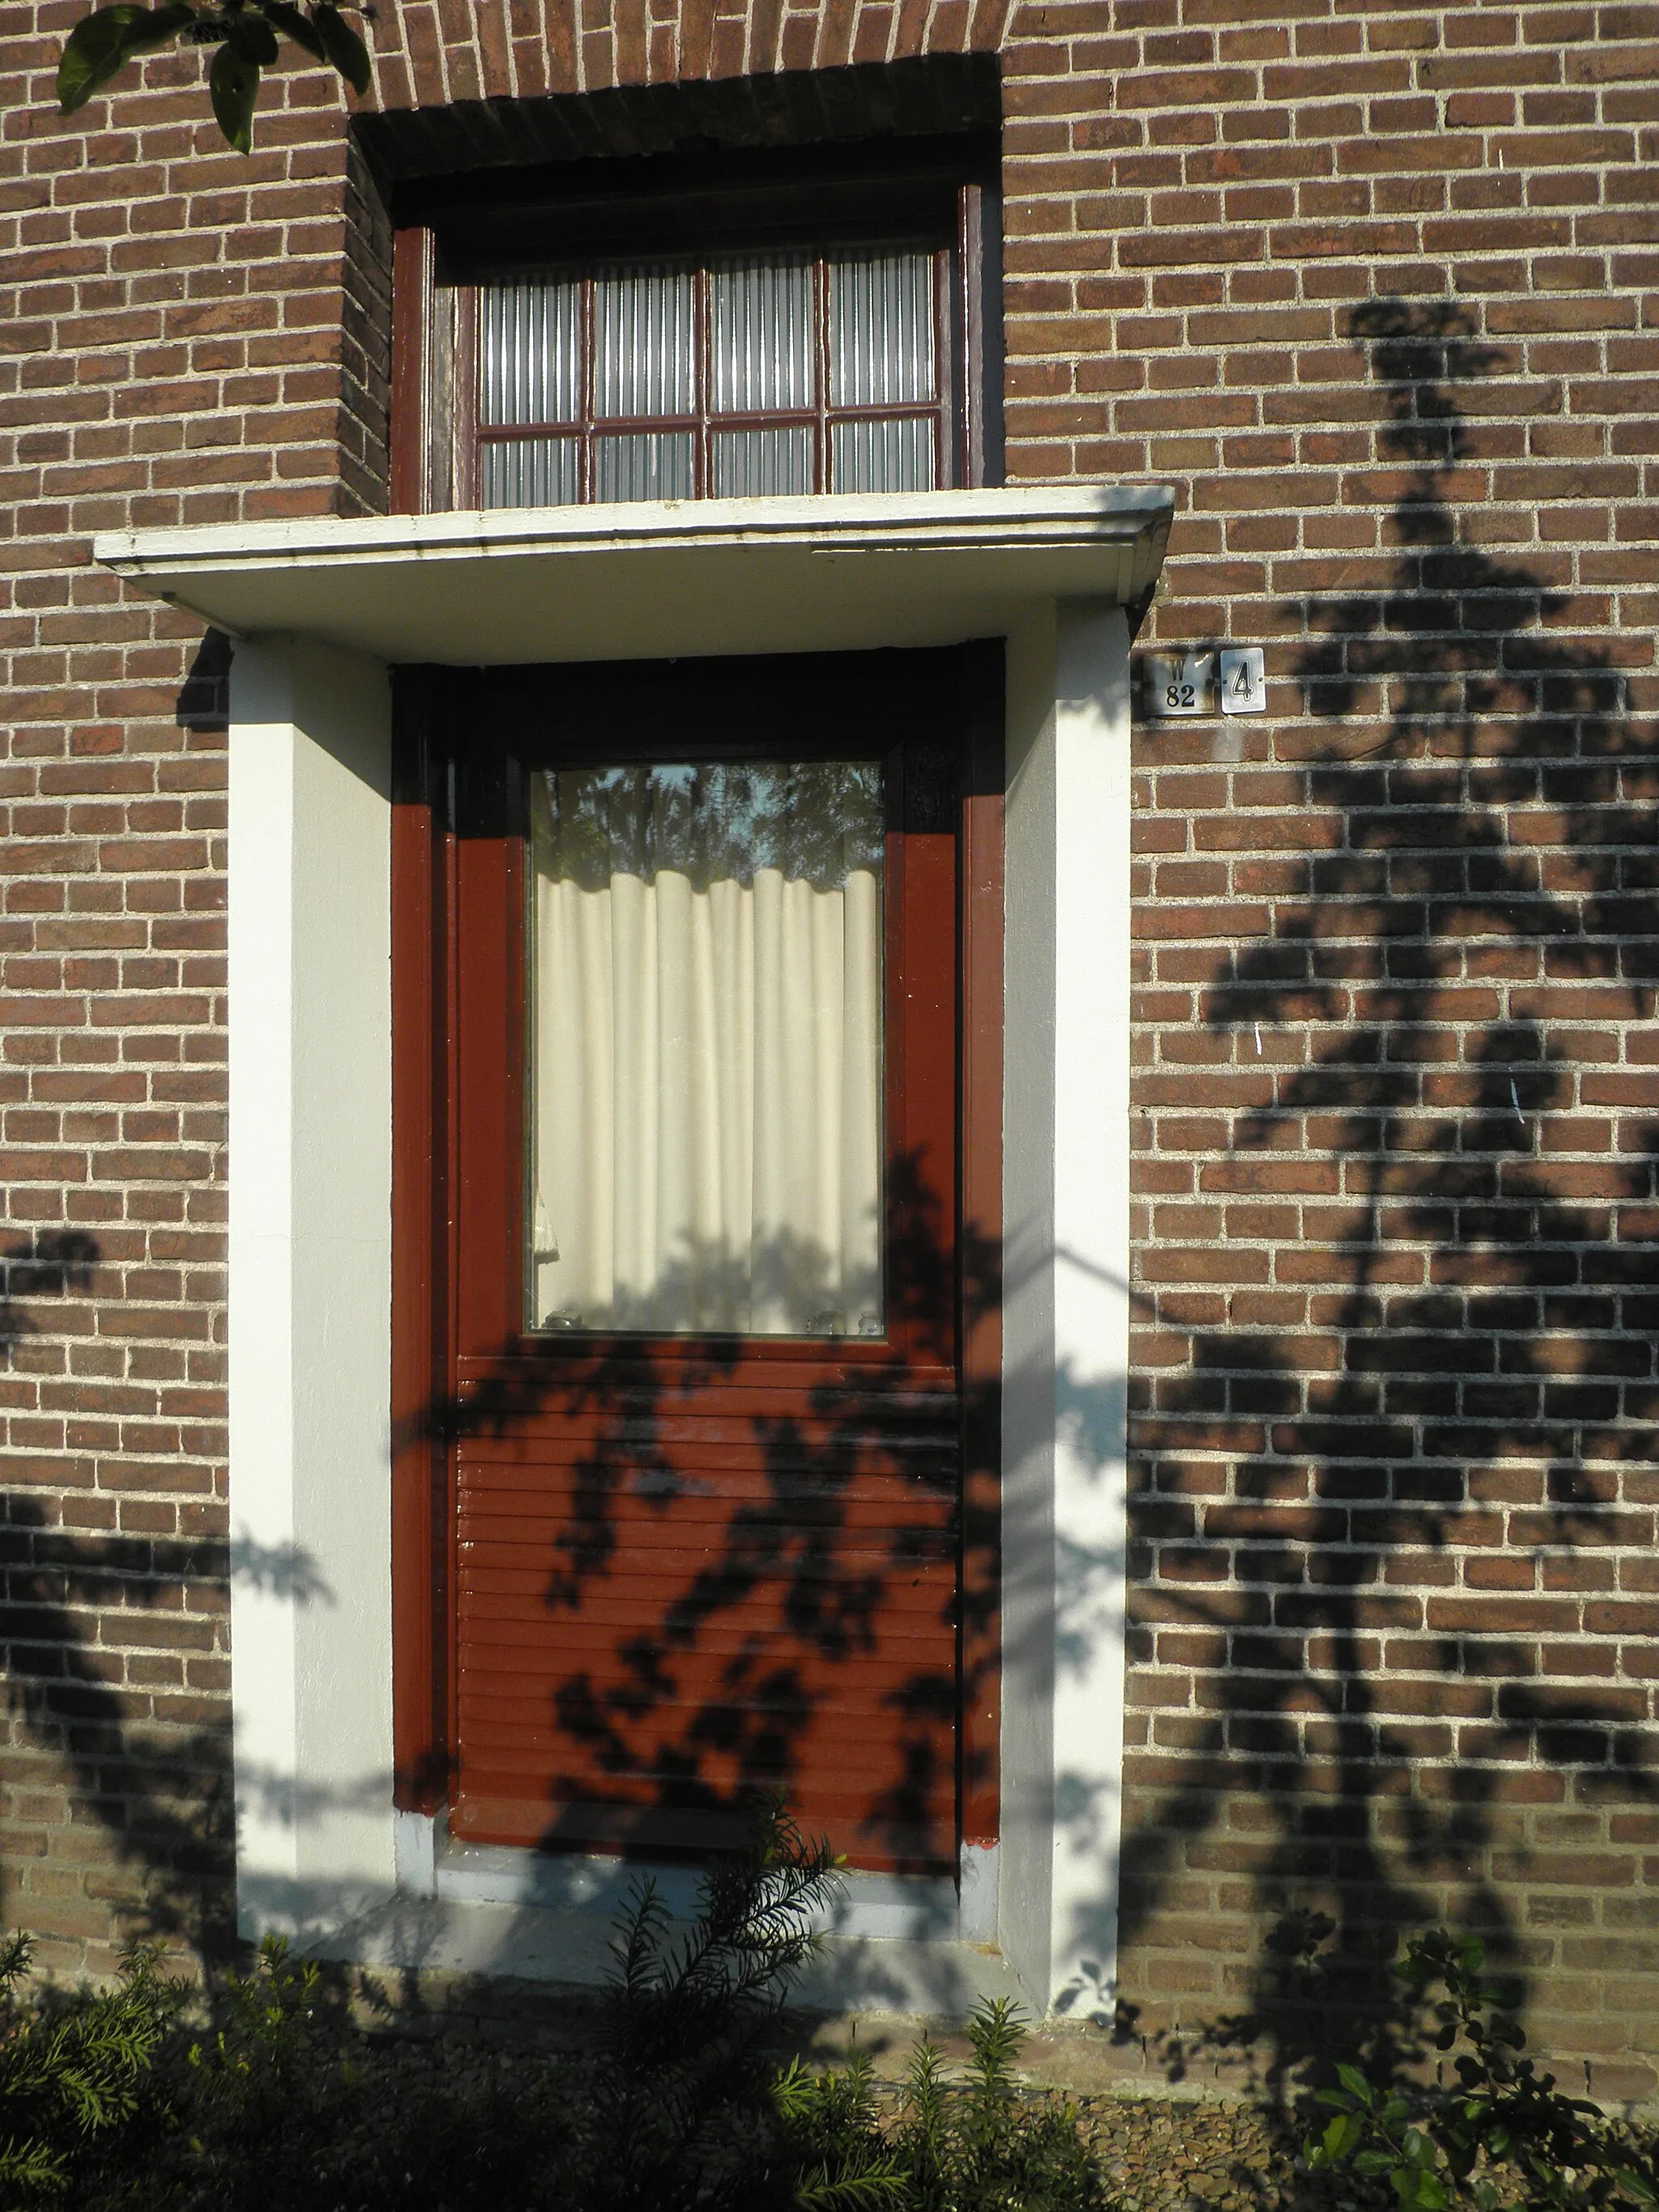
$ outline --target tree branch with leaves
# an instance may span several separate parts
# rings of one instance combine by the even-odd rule
[[[318,0],[303,9],[289,0],[222,0],[222,4],[199,6],[188,0],[167,0],[153,9],[118,0],[76,23],[66,43],[56,80],[61,112],[72,114],[129,64],[148,52],[173,45],[216,48],[208,76],[213,112],[226,141],[240,153],[251,152],[252,120],[262,69],[276,62],[284,38],[334,71],[360,96],[368,89],[371,62],[364,41],[335,0]],[[368,21],[373,11],[365,4],[351,10]]]

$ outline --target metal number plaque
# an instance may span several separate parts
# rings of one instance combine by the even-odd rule
[[[1215,713],[1215,655],[1212,651],[1176,656],[1148,654],[1143,663],[1143,696],[1146,712],[1157,718],[1212,715]]]
[[[1265,712],[1267,707],[1263,649],[1246,647],[1222,651],[1219,657],[1221,702],[1224,713],[1233,714]]]

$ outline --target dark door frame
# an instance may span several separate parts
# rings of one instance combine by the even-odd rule
[[[460,1165],[453,1112],[459,842],[455,831],[454,730],[477,712],[479,672],[410,667],[396,671],[392,834],[392,1501],[393,1697],[396,1802],[403,1809],[434,1814],[448,1802],[454,1775],[453,1410],[456,1403],[458,1334],[453,1297]],[[957,866],[957,1335],[963,1413],[957,1823],[963,1844],[993,1844],[999,1829],[1002,1016],[1002,685],[1000,641],[939,653],[880,655],[890,683],[902,671],[934,723],[942,714],[958,737],[962,772]],[[489,672],[492,695],[504,698],[536,672]],[[780,660],[772,670],[783,681],[808,675]]]

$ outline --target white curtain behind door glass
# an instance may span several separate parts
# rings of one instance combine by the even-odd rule
[[[880,1228],[882,1141],[882,776],[876,763],[744,763],[547,771],[532,778],[532,1105],[528,1291],[532,1327],[769,1334],[881,1334]]]

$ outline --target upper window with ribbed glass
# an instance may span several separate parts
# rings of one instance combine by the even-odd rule
[[[623,259],[570,273],[485,283],[477,289],[472,441],[477,504],[492,508],[598,501],[930,489],[951,482],[950,253],[897,244],[822,252],[766,249],[686,259]]]

